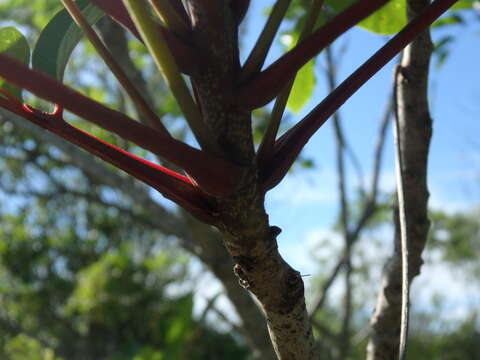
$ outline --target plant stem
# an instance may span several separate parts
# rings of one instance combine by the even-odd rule
[[[246,80],[253,74],[261,70],[274,38],[292,0],[277,0],[264,27],[243,67],[241,75],[241,81]]]
[[[279,94],[284,86],[288,84],[294,74],[310,60],[317,56],[319,52],[356,24],[382,7],[389,0],[363,0],[355,2],[350,6],[340,13],[328,23],[315,31],[289,51],[283,55],[259,74],[254,77],[237,92],[238,104],[245,106],[251,109],[255,109],[268,103]]]
[[[210,135],[204,122],[184,80],[174,59],[166,43],[162,33],[157,31],[156,25],[150,14],[146,5],[143,1],[135,0],[123,0],[148,49],[179,105],[195,137],[202,148],[212,153],[221,154],[220,150],[218,146]]]
[[[284,111],[294,83],[297,72],[295,73],[290,81],[282,90],[277,97],[271,114],[269,123],[265,134],[260,145],[258,152],[258,157],[261,159],[268,157],[272,152],[282,117],[283,117]],[[302,40],[311,33],[317,20],[323,6],[324,0],[314,0],[312,7],[309,11],[307,18],[298,41]]]
[[[174,9],[170,1],[166,0],[149,0],[158,16],[159,16],[168,29],[182,36],[186,36],[189,31],[189,27],[181,17],[178,12]]]
[[[407,217],[405,199],[405,183],[404,178],[405,168],[402,156],[403,152],[401,145],[401,135],[398,112],[398,105],[396,100],[397,96],[397,84],[399,81],[399,71],[401,71],[400,65],[397,65],[394,76],[395,80],[394,101],[395,110],[394,123],[395,162],[395,169],[397,193],[398,209],[400,233],[402,275],[402,293],[401,316],[400,332],[399,351],[399,360],[404,360],[406,352],[406,342],[408,334],[409,318],[409,268],[408,264],[409,254],[408,248],[409,240]]]
[[[304,146],[311,137],[345,101],[349,98],[368,80],[423,31],[428,28],[431,24],[454,4],[458,0],[436,0],[414,19],[357,69],[307,115],[278,139],[275,143],[274,151],[271,157],[262,165],[261,176],[265,178],[263,185],[266,191],[278,184],[285,175]]]
[[[110,52],[96,33],[85,18],[76,4],[73,0],[60,0],[73,19],[82,30],[94,47],[107,66],[112,72],[131,99],[137,111],[145,116],[145,117],[154,128],[165,136],[170,136],[168,131],[161,122],[158,116],[152,110],[136,88],[131,82],[123,70],[115,60]]]

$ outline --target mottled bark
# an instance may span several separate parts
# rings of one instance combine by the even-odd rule
[[[187,223],[187,227],[190,234],[189,244],[195,247],[194,251],[196,255],[212,272],[222,284],[228,298],[232,303],[241,320],[241,327],[246,340],[253,352],[255,358],[268,360],[275,359],[275,356],[265,321],[265,316],[258,305],[254,301],[252,297],[240,286],[233,275],[234,262],[226,250],[222,243],[222,238],[220,233],[209,226],[201,223],[189,215],[184,214]]]
[[[264,206],[264,189],[260,186],[252,136],[250,111],[240,107],[232,96],[235,92],[240,69],[238,54],[238,24],[229,2],[221,0],[204,1],[192,0],[188,2],[192,25],[194,42],[202,50],[205,61],[200,71],[191,74],[204,120],[229,160],[244,167],[244,172],[239,181],[236,191],[229,196],[217,199],[218,221],[216,225],[222,233],[225,246],[235,263],[234,270],[240,284],[258,299],[266,315],[269,332],[278,359],[317,359],[313,335],[305,304],[303,281],[299,273],[290,267],[279,254],[276,239],[279,232],[278,228],[270,226]]]
[[[401,157],[403,164],[402,174],[404,183],[407,224],[409,259],[409,277],[410,281],[419,274],[422,263],[421,255],[425,245],[429,228],[429,221],[427,215],[428,192],[426,179],[427,171],[427,160],[432,128],[428,105],[428,96],[427,92],[429,63],[432,50],[432,45],[429,32],[425,31],[404,50],[398,73],[395,80],[395,87],[397,102],[397,112],[399,123]],[[396,212],[395,219],[395,247],[394,252],[386,264],[378,297],[375,311],[371,320],[372,332],[368,347],[368,360],[393,359],[398,357],[402,295],[401,288],[401,261],[399,227]],[[412,19],[428,6],[429,0],[408,0],[408,18]]]

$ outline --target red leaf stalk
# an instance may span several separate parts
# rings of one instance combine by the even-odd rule
[[[253,109],[260,107],[266,104],[276,97],[283,88],[300,69],[306,63],[337,38],[360,21],[374,12],[384,5],[389,0],[361,0],[356,2],[338,15],[328,23],[307,37],[291,50],[282,56],[270,66],[255,77],[238,91],[238,103],[243,106]]]
[[[302,149],[313,135],[340,106],[387,63],[392,59],[417,36],[453,5],[458,0],[435,0],[422,14],[412,21],[408,25],[389,41],[344,81],[304,118],[276,141],[273,155],[264,164],[260,164],[263,181],[263,188],[267,191],[277,185],[284,177]]]
[[[107,130],[115,133],[127,140],[131,141],[144,148],[184,169],[187,173],[195,179],[201,189],[210,194],[220,196],[231,192],[235,186],[241,169],[233,164],[192,147],[184,143],[161,134],[155,130],[135,121],[123,114],[109,108],[87,97],[39,72],[29,69],[22,64],[0,53],[0,76],[18,87],[26,89],[39,96],[53,103],[58,104],[79,116],[98,125]]]
[[[127,152],[104,141],[82,131],[65,122],[62,116],[62,109],[57,105],[53,113],[44,113],[23,104],[4,91],[0,90],[0,106],[65,139],[124,171],[154,188],[167,198],[181,206],[201,220],[210,224],[214,223],[212,199],[198,189],[189,178]]]

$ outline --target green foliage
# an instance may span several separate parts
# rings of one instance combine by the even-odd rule
[[[5,353],[10,360],[63,360],[60,358],[55,356],[53,350],[49,348],[45,348],[35,339],[28,336],[24,334],[20,334],[9,341],[5,346]]]
[[[441,211],[435,211],[431,213],[432,229],[431,227],[429,244],[431,248],[439,250],[441,252],[443,260],[457,267],[470,270],[466,273],[475,278],[480,276],[480,266],[477,261],[480,257],[480,248],[478,245],[480,242],[480,209],[464,213],[447,214]]]
[[[42,31],[33,51],[32,58],[32,65],[34,69],[44,72],[50,76],[60,81],[62,80],[67,63],[73,50],[83,36],[83,32],[78,27],[64,8],[52,18],[46,27]],[[93,5],[87,0],[77,0],[77,5],[83,14],[86,20],[91,24],[93,24],[100,20],[104,15],[102,11]]]
[[[314,61],[309,61],[297,74],[289,99],[287,103],[287,107],[291,112],[295,114],[299,112],[307,103],[310,99],[313,93],[316,83],[314,71]]]
[[[476,2],[478,5],[478,0],[460,0],[450,8],[452,9],[450,10],[470,9],[473,9]]]
[[[384,6],[382,8],[359,23],[359,26],[369,31],[380,34],[393,34],[399,31],[405,26],[407,21],[406,16],[406,0],[391,0]],[[326,2],[334,11],[339,12],[356,1],[354,0],[327,0]]]
[[[28,42],[22,34],[18,30],[13,27],[7,27],[3,28],[0,28],[0,53],[11,57],[24,64],[28,65],[30,60],[30,50]],[[22,98],[22,90],[7,83],[4,79],[0,78],[0,89],[4,90],[21,100]]]
[[[296,114],[307,104],[311,97],[316,86],[315,65],[315,60],[312,60],[306,63],[297,74],[286,106],[292,113]],[[286,32],[282,35],[281,40],[282,44],[288,49],[290,49],[296,45],[301,32],[299,24],[303,21],[303,16],[291,32]]]
[[[18,25],[41,28],[45,26],[49,20],[52,14],[62,8],[60,1],[44,0],[37,0],[33,1],[29,0],[2,0],[0,3],[0,21],[5,20],[16,21]]]
[[[80,226],[66,223],[64,218],[55,226],[59,213],[41,214],[31,209],[21,212],[22,216],[4,215],[0,220],[1,229],[0,240],[0,296],[1,300],[0,321],[14,323],[14,329],[0,328],[0,336],[3,340],[0,356],[18,360],[29,359],[53,360],[61,357],[65,359],[129,359],[133,358],[204,359],[245,358],[246,352],[229,336],[218,333],[206,324],[198,322],[193,316],[193,293],[186,291],[167,294],[166,290],[172,284],[186,281],[186,258],[168,247],[160,246],[156,239],[156,231],[137,228],[134,237],[131,227],[136,225],[124,217],[108,216],[96,220],[95,233],[74,228]]]
[[[437,314],[434,313],[430,314],[418,314],[417,317],[422,319],[415,324],[414,322],[411,333],[412,335],[409,342],[409,351],[408,360],[428,360],[432,359],[447,360],[477,360],[480,356],[480,342],[478,341],[480,334],[480,329],[478,321],[478,314],[473,314],[463,321],[458,324],[453,324],[446,322],[442,322],[438,320]]]
[[[449,29],[453,26],[465,25],[467,21],[466,19],[469,14],[475,11],[475,5],[479,2],[475,0],[460,0],[451,8],[449,12],[435,22],[432,26],[435,29],[440,28],[445,29]],[[435,41],[434,45],[435,65],[437,69],[441,67],[449,57],[451,51],[451,47],[454,43],[456,39],[456,36],[449,33],[443,35]]]

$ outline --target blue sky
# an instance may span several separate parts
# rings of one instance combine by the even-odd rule
[[[480,202],[480,185],[476,189],[480,176],[480,124],[477,119],[480,112],[480,104],[477,100],[480,95],[480,72],[477,67],[480,62],[480,22],[466,26],[454,26],[448,31],[456,35],[456,41],[452,44],[449,58],[439,70],[432,67],[430,86],[431,106],[434,130],[429,167],[429,182],[432,192],[432,205],[444,207],[450,205],[450,210],[461,209]],[[334,220],[336,197],[334,166],[334,146],[331,125],[327,122],[305,147],[305,155],[314,159],[317,166],[314,170],[298,171],[292,174],[277,188],[270,192],[267,205],[271,214],[272,222],[282,227],[287,220],[289,226],[284,230],[298,235],[311,226],[328,225]],[[393,60],[349,100],[341,109],[345,132],[367,175],[372,161],[373,144],[376,138],[378,122],[384,109],[391,83]],[[385,42],[384,38],[356,27],[339,40],[340,44],[347,43],[348,49],[339,67],[339,79],[344,79]],[[382,189],[393,189],[393,156],[390,129],[386,148]],[[326,93],[320,68],[323,60],[317,61],[317,89],[310,102],[299,115],[294,117],[294,121],[301,119]],[[265,18],[257,13],[267,2],[253,4],[250,13],[257,14],[248,20],[253,32],[257,32]],[[279,54],[278,50],[274,50],[268,61],[274,60]],[[434,31],[433,38],[437,38],[445,32]]]
[[[439,70],[432,66],[430,85],[431,113],[434,127],[429,164],[429,187],[431,192],[430,205],[451,212],[465,210],[480,204],[480,104],[478,100],[480,96],[480,22],[471,16],[469,25],[451,27],[446,31],[439,29],[432,33],[434,41],[447,33],[455,35],[455,40],[450,47],[450,56]],[[317,266],[311,258],[315,246],[325,238],[332,240],[333,245],[324,243],[320,257],[332,257],[338,249],[339,238],[330,231],[338,210],[334,154],[333,131],[328,121],[306,146],[304,154],[314,159],[317,166],[312,170],[298,171],[290,175],[276,188],[271,191],[267,199],[267,208],[272,224],[279,226],[284,230],[278,239],[281,252],[290,263],[305,274],[315,273]],[[368,179],[379,120],[384,109],[391,83],[393,62],[391,62],[350,99],[341,109],[344,127],[347,137],[361,162]],[[347,44],[348,49],[339,67],[339,79],[343,80],[385,42],[385,38],[355,27],[336,43]],[[424,299],[427,307],[429,294],[445,290],[445,281],[450,283],[449,289],[452,294],[462,294],[464,288],[456,282],[448,269],[426,266],[414,289],[429,286],[427,293],[419,291],[416,296]],[[392,136],[389,128],[380,187],[383,191],[393,191],[395,187]],[[272,1],[252,2],[248,26],[251,30],[247,35],[247,44],[254,41],[253,34],[259,31],[265,20],[260,11]],[[311,101],[293,121],[298,120],[326,95],[325,86],[321,72],[322,60],[317,61],[318,86]],[[388,255],[391,245],[391,235],[387,229],[382,229],[379,235],[368,235],[381,238],[381,248],[376,249],[376,258],[383,259]],[[279,48],[272,50],[267,62],[273,61],[279,54]],[[460,297],[449,297],[450,304],[457,304],[462,301]],[[355,185],[353,173],[350,166],[350,184]],[[476,297],[472,303],[480,305],[480,298]],[[311,279],[305,278],[307,285]]]

